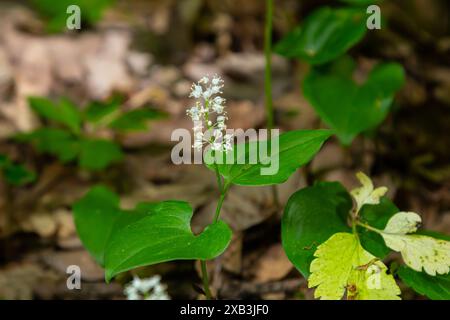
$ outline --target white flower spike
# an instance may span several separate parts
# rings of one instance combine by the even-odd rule
[[[193,148],[197,150],[201,150],[205,144],[210,145],[212,150],[220,152],[229,152],[232,148],[233,135],[226,133],[227,128],[225,121],[228,119],[225,111],[225,104],[226,100],[220,96],[225,82],[218,76],[216,75],[211,78],[204,76],[196,83],[192,85],[189,97],[197,99],[196,104],[187,110],[187,115],[190,116],[194,123],[193,132],[194,130],[194,141]]]

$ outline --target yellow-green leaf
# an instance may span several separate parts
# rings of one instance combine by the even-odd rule
[[[314,297],[329,300],[335,300],[340,299],[346,294],[347,299],[368,300],[399,300],[400,290],[392,275],[386,273],[387,268],[382,262],[365,250],[361,245],[357,236],[347,233],[336,233],[325,242],[318,247],[314,255],[317,258],[312,262],[310,267],[311,275],[308,280],[308,287],[317,287]]]

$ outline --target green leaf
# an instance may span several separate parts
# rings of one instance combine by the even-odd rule
[[[341,0],[339,1],[344,2],[353,5],[359,5],[366,6],[370,5],[375,4],[378,2],[380,2],[380,0]]]
[[[5,179],[9,184],[17,186],[22,186],[29,183],[34,181],[36,178],[36,174],[28,169],[22,165],[12,163],[10,159],[5,155],[0,154],[0,168],[3,172],[3,175]]]
[[[105,247],[113,226],[116,220],[122,212],[119,208],[120,198],[104,186],[97,186],[92,188],[83,198],[75,203],[73,207],[74,219],[78,234],[83,244],[90,253],[100,265],[104,266],[104,253]]]
[[[62,99],[56,104],[50,100],[45,98],[37,97],[29,97],[28,101],[32,109],[38,114],[43,117],[65,126],[73,132],[77,134],[80,132],[81,118],[80,113],[76,107],[70,102],[68,100]]]
[[[391,217],[400,210],[386,197],[382,197],[379,204],[373,205],[367,205],[363,206],[359,214],[361,220],[378,229],[383,229]],[[362,246],[372,254],[381,259],[387,256],[391,251],[385,244],[383,238],[377,233],[372,232],[366,229],[358,226],[357,229]]]
[[[346,292],[347,299],[356,300],[400,300],[398,296],[401,292],[392,275],[386,273],[387,268],[383,263],[368,252],[363,249],[359,242],[358,237],[353,234],[347,233],[336,233],[325,242],[319,246],[314,254],[315,258],[312,262],[310,268],[311,274],[308,280],[308,288],[317,287],[314,294],[314,297],[329,300],[334,300],[341,299]]]
[[[90,170],[100,170],[105,168],[113,163],[118,162],[122,160],[123,156],[120,146],[113,142],[108,140],[98,139],[83,139],[81,143],[81,149],[79,159],[79,163],[80,167]]]
[[[41,128],[29,133],[21,134],[17,136],[17,140],[24,142],[31,142],[39,152],[45,152],[57,156],[62,162],[66,162],[76,159],[80,149],[79,140],[67,131],[59,129],[47,128]]]
[[[351,192],[351,194],[355,200],[357,205],[356,212],[359,212],[362,207],[366,204],[378,204],[381,197],[389,190],[385,187],[379,187],[375,189],[371,180],[368,176],[361,172],[358,172],[356,175],[362,186],[354,189]]]
[[[301,58],[312,64],[322,64],[335,59],[343,54],[362,39],[367,31],[366,24],[366,15],[364,10],[357,8],[346,8],[334,9],[327,7],[322,7],[308,16],[302,25],[296,28],[285,36],[275,47],[275,52],[290,58]]]
[[[40,14],[47,18],[48,22],[47,28],[48,32],[58,32],[64,30],[66,27],[66,21],[69,16],[67,13],[67,8],[71,5],[76,5],[80,7],[82,22],[92,24],[98,21],[101,17],[104,10],[114,2],[114,0],[60,0],[56,1],[52,0],[32,0],[31,2],[34,7],[38,10]]]
[[[305,188],[298,191],[291,196],[285,208],[281,226],[282,230],[282,243],[285,251],[289,259],[294,265],[305,277],[309,276],[309,270],[310,264],[313,259],[313,255],[317,247],[335,233],[351,231],[346,222],[348,214],[352,208],[352,201],[348,192],[344,189],[340,183],[334,182],[322,182],[310,187]]]
[[[277,137],[273,137],[271,142],[263,141],[256,141],[234,145],[232,150],[228,154],[218,153],[216,159],[222,160],[222,163],[217,165],[219,172],[224,178],[227,184],[232,184],[252,186],[261,185],[269,185],[283,183],[289,178],[291,174],[301,166],[309,162],[312,158],[320,149],[322,145],[331,135],[331,131],[327,130],[299,130],[283,133]],[[215,168],[211,151],[205,156],[205,161],[207,165],[213,171]],[[263,144],[269,145],[267,154],[258,154]],[[276,138],[279,141],[278,150],[274,147]],[[232,158],[227,161],[226,156]]]
[[[418,293],[426,296],[434,300],[450,300],[450,274],[433,276],[427,275],[426,273],[420,272],[415,271],[405,266],[401,266],[397,272],[400,277],[404,283],[410,287]]]
[[[193,235],[189,224],[192,217],[192,209],[188,203],[179,201],[166,201],[160,203],[152,204],[146,203],[138,205],[134,211],[121,216],[116,222],[107,245],[105,257],[106,271],[106,279],[109,280],[119,273],[141,266],[149,265],[172,260],[190,260],[195,259],[206,260],[214,258],[221,254],[227,247],[231,239],[231,230],[222,220],[209,225],[200,235]]]
[[[159,119],[165,116],[165,114],[159,111],[151,109],[145,108],[147,109],[138,109],[127,112],[115,119],[110,125],[111,128],[122,131],[143,131],[148,129],[148,120],[154,120]]]
[[[87,249],[105,269],[107,282],[118,273],[138,267],[172,260],[211,259],[221,254],[227,247],[231,239],[231,230],[222,220],[209,225],[201,234],[194,235],[189,227],[192,216],[192,209],[188,203],[179,201],[168,201],[157,203],[142,203],[132,210],[126,210],[120,209],[118,196],[104,187],[98,186],[93,188],[80,200],[73,206],[76,228],[81,240]]]
[[[25,167],[21,165],[11,165],[4,169],[4,176],[7,182],[13,185],[18,186],[22,186],[32,182],[36,179],[36,174]]]
[[[109,123],[108,119],[112,118],[110,121],[114,120],[116,118],[116,114],[122,101],[122,100],[118,98],[114,98],[106,102],[98,101],[94,101],[89,104],[84,111],[84,118],[88,121],[94,123],[105,122]]]
[[[357,134],[375,127],[381,123],[388,114],[395,92],[401,88],[404,82],[404,74],[403,69],[399,64],[393,63],[379,64],[372,70],[364,84],[358,85],[346,76],[321,71],[317,69],[312,70],[305,79],[303,83],[303,88],[305,96],[319,115],[322,120],[335,130],[341,142],[345,145],[349,145]]]

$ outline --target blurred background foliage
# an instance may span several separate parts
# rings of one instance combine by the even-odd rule
[[[126,209],[141,201],[186,200],[194,207],[193,232],[201,231],[215,205],[215,178],[206,168],[194,165],[174,166],[170,159],[170,133],[177,128],[191,129],[185,111],[191,102],[187,97],[191,83],[206,74],[218,73],[224,77],[230,128],[263,128],[265,124],[264,103],[264,0],[148,0],[52,1],[48,0],[12,1],[1,0],[0,5],[0,251],[0,298],[40,299],[123,298],[123,285],[135,275],[146,276],[160,274],[172,298],[195,298],[198,294],[190,283],[197,281],[199,268],[194,262],[170,262],[124,274],[113,284],[105,285],[102,271],[82,247],[76,235],[70,208],[92,185],[103,183],[119,194]],[[355,187],[354,172],[362,170],[390,189],[389,197],[401,208],[422,213],[426,228],[450,234],[450,163],[449,159],[450,103],[450,3],[445,0],[413,0],[379,1],[383,22],[382,30],[347,29],[355,36],[336,57],[341,64],[312,67],[317,61],[308,60],[302,52],[286,54],[287,47],[296,41],[282,42],[286,36],[297,39],[310,14],[324,5],[335,8],[351,5],[366,5],[368,1],[296,0],[275,0],[273,40],[278,45],[272,61],[275,122],[282,130],[322,128],[334,123],[319,115],[321,110],[342,102],[345,90],[337,90],[332,100],[317,106],[314,102],[320,94],[322,78],[332,70],[332,77],[343,75],[355,82],[350,90],[369,82],[374,68],[388,61],[403,66],[405,78],[403,86],[392,100],[390,111],[361,136],[351,132],[345,148],[337,138],[328,142],[312,163],[279,188],[281,204],[295,191],[316,180],[340,181],[348,188]],[[312,298],[312,293],[284,255],[279,238],[281,212],[274,209],[270,188],[235,188],[231,190],[222,215],[234,232],[231,248],[211,266],[212,286],[222,298]],[[82,13],[82,29],[77,32],[64,30],[67,3],[80,5]],[[83,291],[66,290],[66,266],[76,263],[82,267]],[[403,287],[403,299],[424,298]],[[326,28],[329,17],[325,15],[322,23]]]

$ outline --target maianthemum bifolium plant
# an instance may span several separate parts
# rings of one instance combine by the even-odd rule
[[[232,145],[233,137],[226,133],[226,121],[225,100],[220,96],[223,83],[219,77],[205,77],[192,86],[191,97],[197,101],[187,112],[194,122],[194,149],[201,149],[206,146],[205,165],[216,174],[219,197],[212,223],[199,234],[193,234],[190,225],[193,211],[188,202],[172,200],[155,203],[140,203],[133,209],[121,209],[119,196],[104,186],[95,186],[73,206],[76,228],[83,244],[105,271],[105,278],[108,283],[118,274],[139,267],[175,260],[200,260],[204,292],[207,298],[211,298],[206,262],[222,254],[231,242],[232,230],[220,217],[222,205],[230,188],[234,185],[251,186],[275,185],[285,182],[300,166],[307,164],[332,134],[336,134],[344,145],[349,145],[355,136],[378,125],[386,116],[396,91],[402,86],[404,79],[402,66],[394,63],[376,65],[363,83],[356,83],[351,79],[356,63],[344,53],[362,39],[366,32],[364,9],[358,6],[339,8],[320,8],[275,47],[277,53],[306,60],[312,67],[303,84],[304,93],[324,122],[334,130],[299,130],[286,132],[276,137],[269,137],[267,155],[254,154],[254,144],[260,145],[261,141]],[[384,196],[386,187],[374,189],[371,179],[360,172],[361,187],[348,193],[338,182],[321,182],[298,191],[291,196],[285,208],[282,223],[282,245],[290,260],[308,281],[309,287],[316,288],[315,297],[323,299],[399,299],[400,293],[395,277],[399,277],[403,282],[418,292],[432,299],[450,299],[449,244],[450,237],[429,231],[416,231],[422,218],[414,212],[402,212]],[[273,128],[270,64],[273,0],[266,0],[267,10],[265,37],[266,74],[265,79],[266,106],[269,129]],[[402,266],[392,263],[389,269],[382,260],[392,251],[399,252],[404,262]],[[269,166],[272,161],[279,161],[279,169],[275,174],[263,175],[261,169]],[[367,0],[346,0],[350,5],[367,5]],[[233,162],[215,162],[210,159],[223,159],[231,156]],[[278,139],[279,149],[270,149],[274,139]],[[256,163],[237,161],[256,157]]]
[[[369,178],[361,173],[357,175],[363,186],[349,193],[337,182],[323,182],[301,190],[292,195],[285,209],[282,224],[282,234],[283,246],[289,259],[308,280],[309,287],[317,287],[315,296],[325,299],[339,299],[344,296],[349,299],[399,299],[400,290],[393,277],[382,260],[391,250],[401,253],[406,265],[398,270],[400,277],[414,289],[433,298],[448,295],[438,284],[447,281],[450,263],[450,242],[416,233],[420,218],[416,213],[399,211],[389,200],[383,197],[387,189],[383,187],[375,189]],[[225,124],[217,117],[225,117],[224,102],[220,97],[222,83],[219,77],[205,78],[193,85],[191,96],[197,99],[195,106],[187,111],[194,121],[195,141],[193,147],[206,144],[210,147],[204,155],[233,155],[235,161],[231,163],[210,163],[206,166],[216,173],[220,195],[212,223],[199,234],[193,234],[190,225],[193,212],[191,206],[186,202],[174,200],[152,203],[141,203],[131,210],[121,209],[119,196],[103,186],[95,186],[73,208],[76,227],[81,240],[87,249],[105,270],[105,277],[108,282],[118,274],[135,268],[173,260],[200,260],[205,294],[208,298],[212,297],[209,288],[206,261],[215,258],[225,251],[231,240],[232,231],[228,225],[220,219],[221,208],[229,188],[233,185],[256,186],[284,183],[296,169],[311,160],[332,133],[328,130],[301,130],[287,132],[270,139],[279,139],[279,150],[266,156],[280,161],[279,171],[272,175],[261,175],[261,169],[269,162],[258,154],[258,162],[253,164],[243,164],[236,161],[238,157],[250,157],[250,142],[245,143],[244,154],[237,154],[238,145],[228,145],[228,140],[223,133]]]
[[[129,111],[122,111],[120,107],[123,101],[121,97],[114,97],[105,102],[95,101],[90,103],[80,111],[71,101],[63,98],[56,102],[42,97],[29,97],[29,104],[33,111],[49,124],[30,132],[20,134],[15,138],[19,141],[30,143],[40,152],[54,155],[63,163],[71,162],[76,160],[80,168],[95,171],[101,170],[123,159],[123,153],[119,144],[111,138],[100,138],[98,132],[105,129],[112,131],[114,135],[127,132],[148,130],[148,120],[155,120],[165,116],[162,112],[148,108],[142,108]]]

